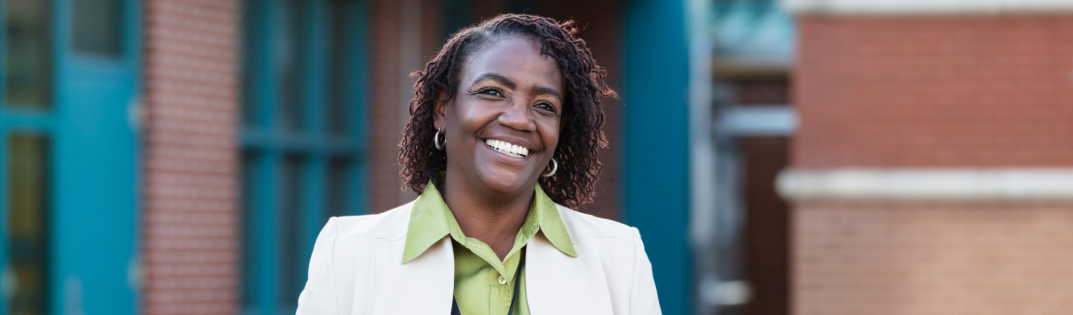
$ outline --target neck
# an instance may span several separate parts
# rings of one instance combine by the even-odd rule
[[[477,188],[480,186],[467,183],[448,172],[444,182],[442,194],[444,201],[452,212],[465,236],[475,238],[486,244],[503,260],[512,248],[517,234],[521,228],[527,215],[534,193],[532,189],[512,194],[497,193]]]

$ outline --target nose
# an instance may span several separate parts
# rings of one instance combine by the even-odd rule
[[[503,125],[519,131],[531,131],[535,130],[535,123],[531,116],[532,114],[528,107],[528,99],[523,97],[518,97],[511,101],[511,105],[503,110],[498,117],[498,122]]]

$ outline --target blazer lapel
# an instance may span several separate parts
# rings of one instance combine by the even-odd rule
[[[531,313],[535,315],[556,314],[613,314],[609,291],[603,277],[605,273],[598,262],[583,259],[584,252],[578,251],[578,258],[568,256],[552,245],[542,233],[538,233],[531,238],[526,247],[526,295]]]
[[[377,273],[374,314],[449,314],[451,310],[454,284],[454,267],[453,250],[449,236],[445,237],[417,258],[404,264],[401,263],[406,240],[391,242],[382,242],[377,249]]]

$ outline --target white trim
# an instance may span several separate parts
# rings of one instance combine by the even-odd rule
[[[792,135],[799,124],[799,120],[794,108],[788,105],[754,105],[752,106],[734,106],[722,109],[715,125],[716,130],[720,135],[743,136],[785,136]]]
[[[780,195],[791,200],[868,200],[893,201],[1073,201],[1073,168],[990,169],[920,168],[876,169],[858,168],[818,170],[791,169],[785,170],[778,176],[776,186]]]
[[[1073,0],[779,0],[785,10],[794,14],[891,14],[895,15],[904,14],[980,14],[1023,13],[1042,14],[1053,13],[1068,13],[1073,12]]]

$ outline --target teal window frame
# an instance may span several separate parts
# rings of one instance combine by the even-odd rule
[[[241,310],[243,314],[293,314],[298,300],[289,300],[289,293],[300,292],[305,283],[308,260],[317,236],[329,216],[362,214],[366,212],[366,165],[364,155],[366,144],[365,117],[367,82],[366,74],[367,4],[362,0],[312,0],[296,1],[297,10],[287,13],[286,0],[247,0],[243,2],[242,41],[243,110],[239,134],[242,153],[242,223]],[[297,55],[294,76],[288,80],[295,85],[301,129],[288,128],[284,120],[283,93],[280,87],[285,78],[279,62],[285,48]],[[334,161],[344,161],[347,166],[342,178],[346,190],[341,192],[344,206],[329,211],[329,194],[340,187],[328,187]],[[298,22],[290,47],[283,47],[288,25],[279,24],[281,14],[290,14]],[[331,132],[328,114],[345,115],[348,125],[340,132]],[[297,247],[300,256],[294,261],[281,261],[281,249]],[[342,113],[328,113],[332,101],[344,103]],[[297,161],[298,172],[284,170],[288,160]],[[296,182],[284,183],[286,173],[298,174]],[[296,205],[298,213],[285,213],[285,203]],[[284,224],[289,224],[295,231],[283,231]],[[298,239],[283,239],[284,234]],[[295,191],[283,191],[291,186]]]

